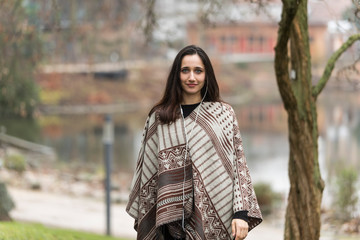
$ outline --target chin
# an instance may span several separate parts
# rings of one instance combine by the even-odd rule
[[[186,94],[191,95],[196,95],[200,94],[201,96],[201,92],[199,91],[187,91]]]

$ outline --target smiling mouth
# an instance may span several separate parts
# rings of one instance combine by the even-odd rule
[[[187,84],[188,87],[194,87],[198,84]]]

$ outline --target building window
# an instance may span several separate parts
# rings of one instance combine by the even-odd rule
[[[237,43],[238,41],[238,37],[234,35],[233,34],[230,38],[231,44],[230,42],[231,46],[229,50],[231,50],[231,54],[232,53],[238,52]]]
[[[231,39],[231,43],[234,44],[237,42],[237,36],[232,35],[230,39]]]
[[[261,36],[258,38],[258,42],[259,46],[258,48],[259,52],[264,52],[265,51],[264,46],[264,44],[265,40],[263,36]]]
[[[225,35],[224,35],[220,37],[219,50],[221,53],[225,53],[226,51],[226,44],[227,40]]]
[[[254,50],[254,43],[255,39],[254,36],[251,35],[248,39],[248,43],[247,46],[248,44],[247,52],[253,52]]]

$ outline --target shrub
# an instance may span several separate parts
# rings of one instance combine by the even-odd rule
[[[13,170],[19,173],[21,173],[24,171],[25,171],[26,166],[26,162],[24,156],[19,154],[13,154],[15,155],[10,155],[7,157],[6,158],[5,163],[5,167],[11,170]]]
[[[6,221],[11,220],[9,213],[14,207],[15,206],[13,201],[7,190],[5,183],[1,182],[0,183],[0,221]]]
[[[334,200],[333,204],[334,202],[335,217],[342,221],[346,221],[352,218],[352,214],[356,211],[357,201],[358,203],[357,188],[356,186],[358,178],[358,174],[355,168],[348,167],[350,168],[344,168],[340,170],[336,179],[336,186]]]
[[[266,183],[256,183],[255,185],[254,183],[254,188],[257,198],[263,216],[267,216],[271,214],[273,212],[272,211],[281,200],[281,195],[272,189],[270,184]]]

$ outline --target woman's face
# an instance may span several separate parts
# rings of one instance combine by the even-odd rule
[[[193,55],[187,55],[183,57],[181,64],[180,76],[182,91],[183,89],[183,104],[193,104],[197,103],[201,101],[201,89],[203,88],[205,81],[205,68],[203,63],[199,55],[195,54]]]

